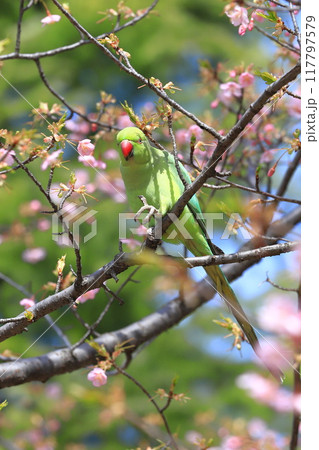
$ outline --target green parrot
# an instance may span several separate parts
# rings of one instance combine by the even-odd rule
[[[145,198],[148,204],[154,206],[163,216],[168,213],[184,191],[184,186],[176,168],[173,154],[160,150],[151,146],[144,133],[136,127],[127,127],[119,132],[117,136],[117,144],[119,145],[120,167],[130,208],[135,212],[141,209],[141,195]],[[163,236],[163,240],[172,243],[182,243],[195,256],[202,256],[216,254],[215,247],[207,237],[201,210],[197,197],[194,195],[184,209],[179,219],[186,231],[181,232],[177,226],[171,225]],[[213,265],[204,268],[211,279],[216,290],[226,302],[239,324],[249,342],[255,351],[260,357],[260,348],[256,334],[238,300],[227,279],[219,266]],[[187,182],[191,183],[189,175],[183,165],[179,163],[181,174]]]

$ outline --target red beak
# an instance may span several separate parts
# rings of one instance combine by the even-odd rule
[[[133,146],[131,142],[128,140],[123,140],[120,145],[121,145],[122,152],[124,156],[124,157],[127,161],[132,155]]]

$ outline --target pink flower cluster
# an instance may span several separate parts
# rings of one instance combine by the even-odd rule
[[[90,128],[90,124],[77,116],[78,117],[68,120],[65,121],[65,127],[71,132],[69,136],[71,140],[79,141],[90,133],[91,129]]]
[[[118,203],[122,203],[126,202],[126,196],[124,183],[121,177],[112,177],[108,174],[104,173],[98,173],[95,180],[95,185],[97,189],[106,194],[110,196],[114,201]]]
[[[194,124],[195,125],[191,125],[188,129],[183,128],[176,131],[176,140],[177,146],[181,146],[185,144],[189,144],[192,137],[194,135],[197,141],[201,139],[202,139],[203,131],[198,125]]]
[[[238,26],[238,32],[241,36],[245,34],[247,30],[250,31],[253,29],[255,20],[261,22],[265,19],[259,14],[264,12],[258,9],[253,12],[249,20],[247,9],[236,4],[230,4],[225,7],[225,13],[229,18],[233,26]]]
[[[296,342],[300,341],[301,329],[301,318],[300,311],[298,311],[297,307],[288,296],[282,294],[275,296],[269,297],[265,304],[258,310],[258,320],[260,325],[263,329],[289,338]]]
[[[216,108],[219,104],[219,102],[223,103],[226,106],[230,106],[232,102],[242,96],[242,89],[251,86],[254,82],[254,75],[246,71],[245,71],[240,74],[238,78],[238,82],[232,81],[220,84],[220,90],[217,99],[211,103],[211,108]],[[231,75],[235,76],[236,74],[231,72]]]
[[[56,165],[61,161],[61,156],[59,155],[63,154],[63,151],[61,150],[57,150],[48,155],[44,160],[41,165],[41,170],[45,170],[49,167],[52,167]]]
[[[84,164],[84,165],[89,167],[93,167],[97,169],[102,169],[102,170],[106,168],[106,164],[103,161],[95,159],[94,155],[93,154],[95,149],[95,145],[91,143],[91,139],[83,139],[83,140],[79,142],[77,149],[77,150],[79,154],[78,160]]]
[[[236,383],[240,388],[245,389],[252,398],[271,407],[277,411],[280,412],[300,411],[300,395],[295,395],[291,392],[281,387],[275,382],[256,373],[246,373],[241,375],[237,378]]]
[[[198,125],[194,124],[187,128],[183,128],[176,131],[175,135],[176,143],[179,148],[186,144],[189,147],[192,138],[195,137],[195,149],[194,153],[199,164],[204,163],[211,156],[217,145],[217,141],[202,142],[203,136],[203,131]],[[181,159],[183,159],[183,153],[177,155]]]
[[[130,120],[129,116],[125,113],[119,116],[117,122],[117,126],[121,129],[128,127],[131,127],[136,125]]]
[[[79,154],[78,160],[84,164],[85,166],[89,166],[98,169],[102,169],[103,171],[106,167],[106,163],[100,160],[96,160],[93,154],[95,149],[95,145],[91,143],[91,139],[85,139],[80,141],[77,147],[77,150]]]
[[[27,249],[22,253],[22,257],[23,261],[33,264],[37,263],[42,260],[45,259],[47,253],[45,249],[41,247],[34,247],[36,248],[31,248]]]

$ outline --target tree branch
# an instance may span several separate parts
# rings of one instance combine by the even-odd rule
[[[191,294],[187,299],[178,297],[171,301],[155,312],[128,326],[114,332],[103,334],[96,340],[100,345],[104,345],[108,352],[112,352],[116,344],[129,340],[137,348],[178,323],[202,305],[212,299],[216,293],[211,284],[204,279],[197,286],[196,293]],[[45,381],[55,375],[73,371],[96,363],[97,354],[93,348],[87,344],[83,344],[72,351],[67,348],[60,349],[38,357],[0,364],[0,387],[8,387],[36,380]],[[40,302],[30,310],[36,314],[37,319],[50,312],[72,302],[75,298],[74,287],[71,286],[65,290]],[[127,264],[122,259],[122,253],[118,259],[100,269],[92,275],[85,277],[84,282],[87,290],[100,286],[104,280],[111,277],[110,270],[118,274],[126,268]],[[269,228],[267,236],[280,238],[287,234],[300,220],[300,208],[298,207],[280,220],[273,223]],[[256,263],[256,259],[228,265],[224,270],[226,276],[231,281],[241,276],[243,272]],[[3,340],[22,331],[27,324],[28,323],[7,324],[0,328],[0,339]],[[255,244],[254,239],[242,247],[242,251],[252,250]]]
[[[211,255],[199,257],[195,257],[185,258],[184,260],[191,268],[201,266],[203,267],[211,265],[215,265],[228,264],[236,262],[240,262],[254,260],[258,260],[263,258],[282,254],[294,251],[298,249],[300,243],[296,241],[297,242],[288,242],[280,244],[266,246],[259,248],[245,251],[241,251],[233,254],[223,255]]]

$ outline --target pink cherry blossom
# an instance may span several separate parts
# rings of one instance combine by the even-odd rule
[[[114,160],[118,159],[119,158],[119,154],[118,154],[117,150],[113,149],[108,149],[110,150],[105,151],[103,156],[104,156],[105,159]]]
[[[247,28],[249,30],[247,31],[252,31],[254,27],[254,20],[255,19],[251,18]]]
[[[61,150],[57,150],[50,154],[44,159],[44,160],[41,165],[41,169],[44,171],[45,170],[49,167],[54,166],[60,161],[60,154],[64,152]]]
[[[257,418],[254,418],[249,421],[247,425],[247,429],[251,437],[257,439],[263,438],[267,431],[267,426],[265,422],[261,419]]]
[[[141,242],[140,242],[133,238],[124,238],[126,239],[121,239],[121,241],[122,243],[127,245],[131,251],[135,249],[141,245]]]
[[[220,85],[220,91],[218,95],[219,99],[227,106],[233,101],[234,97],[240,97],[241,95],[241,87],[238,83],[231,81],[230,82],[224,83]]]
[[[128,127],[134,126],[136,125],[132,122],[127,114],[122,114],[124,115],[120,115],[117,122],[117,125],[120,129]]]
[[[140,224],[135,230],[134,228],[134,234],[141,236],[145,236],[147,233],[147,229],[144,225]]]
[[[54,14],[49,14],[48,12],[48,14],[45,18],[41,19],[42,26],[49,25],[47,24],[52,24],[60,21],[61,17],[60,15]]]
[[[189,139],[190,141],[191,136],[195,134],[196,140],[200,140],[202,138],[203,132],[203,131],[198,125],[194,124],[195,125],[191,125],[188,129],[188,133]]]
[[[188,139],[188,130],[187,130],[183,128],[182,129],[178,129],[175,134],[175,137],[177,146],[181,146],[187,143]]]
[[[287,110],[290,116],[294,117],[295,118],[300,119],[301,113],[301,100],[298,98],[293,97],[289,96],[289,97],[287,100]],[[301,92],[300,93],[300,89],[296,89],[298,90],[294,93],[299,96],[300,96]]]
[[[210,105],[212,109],[214,109],[218,107],[219,103],[219,99],[214,100],[213,103],[212,101]]]
[[[270,406],[277,411],[283,413],[289,412],[293,410],[293,396],[291,392],[285,389],[278,389],[278,390],[272,401],[269,402],[269,406]]]
[[[298,396],[296,396],[290,391],[281,387],[271,379],[267,379],[256,373],[246,373],[241,375],[237,378],[236,383],[239,387],[245,389],[252,398],[271,407],[279,412],[289,412],[294,410],[294,408],[298,409]]]
[[[241,87],[247,87],[253,84],[254,82],[254,77],[251,73],[247,72],[244,72],[239,75],[239,80],[238,80]]]
[[[276,149],[271,149],[264,151],[262,155],[261,156],[260,161],[261,163],[266,162],[271,162],[274,158],[275,155],[277,151]]]
[[[12,150],[9,151],[4,148],[1,148],[0,151],[0,168],[10,166],[12,166],[14,163],[13,155],[15,155],[15,152]]]
[[[48,398],[55,399],[60,398],[62,394],[62,388],[60,384],[56,382],[50,382],[52,383],[48,383],[45,387],[45,394]]]
[[[18,303],[26,309],[30,308],[35,305],[35,302],[33,298],[25,298],[23,299]]]
[[[238,436],[227,436],[222,442],[222,449],[225,450],[239,450],[243,448],[244,440],[242,437]]]
[[[256,373],[245,373],[236,378],[236,382],[237,386],[248,391],[249,395],[253,398],[263,403],[268,403],[272,401],[275,396],[277,392],[278,388],[274,381],[267,379],[260,375]]]
[[[41,211],[42,207],[42,205],[40,201],[36,199],[32,200],[31,200],[29,204],[29,207],[32,212],[37,212]]]
[[[249,28],[243,25],[240,25],[238,29],[238,34],[241,36],[245,35],[245,34],[247,30]]]
[[[76,180],[75,187],[80,187],[78,186],[86,185],[89,181],[90,177],[87,169],[78,169],[74,172]]]
[[[87,156],[92,155],[95,149],[95,145],[93,143],[92,144],[90,139],[85,139],[81,141],[80,141],[77,147],[77,149],[78,153],[82,156]]]
[[[101,170],[105,170],[107,166],[106,163],[100,160],[96,160],[95,163],[94,167]]]
[[[275,130],[275,126],[273,124],[269,123],[267,123],[264,127],[264,132],[267,133],[273,133]]]
[[[122,177],[110,177],[109,174],[102,174],[98,173],[95,180],[95,184],[100,191],[107,194],[115,201],[119,203],[123,203],[126,202],[126,198],[125,187]]]
[[[189,442],[195,445],[196,445],[196,443],[200,442],[203,437],[200,433],[194,430],[188,430],[185,435],[185,439]]]
[[[40,231],[44,231],[42,232],[49,230],[51,226],[51,222],[49,220],[45,219],[39,219],[37,223],[37,229]]]
[[[259,357],[256,357],[256,363],[262,367],[266,366],[271,368],[276,372],[279,368],[282,372],[287,369],[293,365],[294,357],[293,351],[282,344],[279,340],[272,338],[267,338],[267,340],[263,340],[260,344],[260,348],[257,353]]]
[[[72,132],[76,134],[87,135],[90,131],[90,126],[88,122],[75,118],[77,119],[72,119],[65,121],[65,127]]]
[[[236,5],[231,8],[226,7],[225,11],[226,15],[230,18],[231,23],[235,26],[239,26],[242,25],[246,27],[248,26],[249,20],[248,16],[247,9],[238,5]]]
[[[102,385],[106,384],[107,380],[107,376],[105,373],[105,371],[100,368],[95,368],[89,372],[87,376],[87,379],[92,382],[93,386],[98,387],[102,386]]]
[[[283,334],[292,338],[299,339],[301,331],[300,313],[297,308],[297,305],[287,296],[282,295],[269,297],[265,304],[258,310],[258,320],[261,327],[266,330],[279,334]]]
[[[100,160],[96,160],[94,156],[92,155],[83,155],[85,156],[80,155],[78,158],[79,162],[81,162],[86,166],[95,168],[103,170],[106,168],[106,163]]]
[[[79,303],[84,303],[88,300],[90,300],[94,299],[96,295],[99,291],[99,288],[97,288],[86,292],[77,298],[76,302]]]
[[[79,162],[82,162],[85,166],[90,167],[94,167],[96,162],[96,160],[94,156],[92,155],[87,155],[81,156],[81,154],[78,158]]]
[[[293,395],[293,407],[294,411],[300,413],[301,411],[301,394],[299,393]]]
[[[26,262],[31,263],[29,264],[34,264],[46,258],[46,251],[44,248],[40,247],[35,247],[37,248],[30,248],[25,250],[22,254],[22,259]]]

